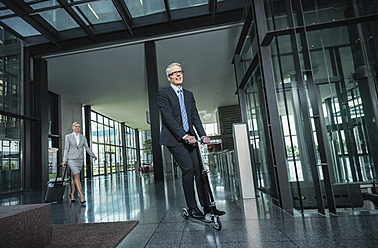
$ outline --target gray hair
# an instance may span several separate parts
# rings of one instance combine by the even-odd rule
[[[181,64],[177,63],[172,63],[169,65],[168,66],[166,69],[166,74],[168,77],[170,69],[170,68],[175,65],[177,65],[181,67],[182,70],[182,68]]]

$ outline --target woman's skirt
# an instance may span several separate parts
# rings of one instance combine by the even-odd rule
[[[74,174],[80,173],[81,170],[83,166],[84,160],[82,159],[75,159],[71,160],[69,158],[67,162],[70,169],[73,175]]]

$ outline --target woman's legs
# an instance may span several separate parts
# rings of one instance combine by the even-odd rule
[[[80,179],[80,173],[76,173],[75,175],[74,173],[74,179],[75,185],[78,191],[81,201],[82,202],[86,201],[85,200],[84,195],[82,193],[82,189]]]
[[[71,197],[70,195],[71,199],[71,200],[75,200],[74,196],[75,190],[75,182],[74,177],[71,184],[71,190],[72,188],[71,193]]]

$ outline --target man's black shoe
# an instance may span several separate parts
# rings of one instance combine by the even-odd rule
[[[188,211],[190,216],[194,217],[195,218],[204,218],[204,214],[197,208],[189,208]]]
[[[215,209],[215,213],[213,214],[220,216],[226,214],[226,212],[218,209]],[[208,207],[204,207],[203,209],[205,214],[211,213],[211,208],[209,205]]]

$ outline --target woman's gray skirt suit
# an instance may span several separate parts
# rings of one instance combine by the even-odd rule
[[[72,134],[67,134],[65,138],[65,146],[64,153],[63,162],[65,161],[68,165],[73,174],[81,173],[79,172],[81,171],[84,161],[84,147],[89,155],[92,157],[96,156],[88,146],[86,138],[81,134],[79,134],[80,140],[78,145],[74,133],[70,133]]]

